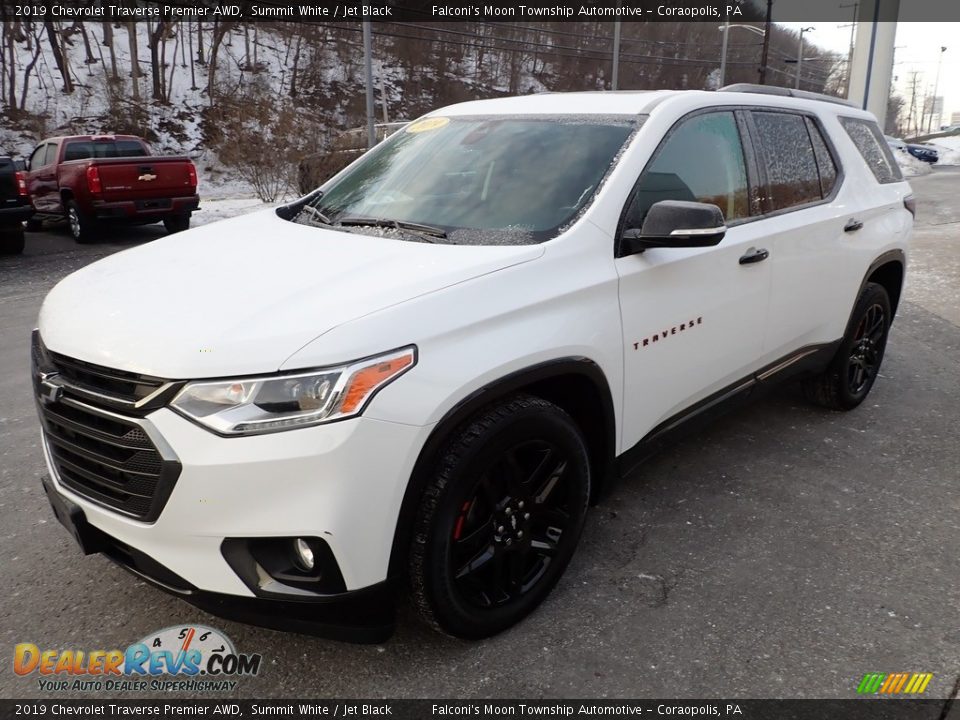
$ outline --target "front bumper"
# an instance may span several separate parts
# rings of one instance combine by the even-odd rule
[[[100,552],[157,586],[215,614],[269,627],[358,641],[380,641],[390,633],[393,620],[393,600],[387,572],[397,518],[406,483],[429,428],[379,421],[363,417],[316,427],[250,437],[219,438],[164,407],[138,420],[149,434],[163,438],[176,455],[182,470],[160,514],[150,523],[127,517],[72,490],[60,482],[46,442],[44,448],[52,480],[45,486],[57,516],[73,533],[87,553]],[[225,542],[232,538],[302,537],[321,538],[330,549],[342,579],[342,592],[325,594],[276,591],[275,583],[265,592],[242,578],[224,555]]]

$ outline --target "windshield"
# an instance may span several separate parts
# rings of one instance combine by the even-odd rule
[[[319,218],[329,225],[350,227],[351,231],[407,236],[416,232],[418,240],[459,244],[533,244],[552,238],[589,203],[630,135],[640,123],[634,116],[468,116],[464,117],[429,117],[415,122],[372,151],[314,200],[295,219],[313,224]]]

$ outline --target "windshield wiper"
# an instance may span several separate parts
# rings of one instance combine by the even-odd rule
[[[305,204],[301,209],[301,211],[306,213],[316,220],[325,225],[329,226],[333,225],[332,221],[323,213],[315,207],[309,204]]]
[[[440,238],[447,238],[447,233],[441,228],[424,224],[411,222],[377,218],[355,217],[345,217],[338,220],[338,225],[349,226],[359,226],[382,227],[413,231],[422,235]]]

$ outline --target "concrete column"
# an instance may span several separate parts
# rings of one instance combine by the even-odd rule
[[[852,63],[848,98],[877,116],[882,131],[884,126],[893,73],[894,51],[897,23],[886,18],[896,18],[899,13],[900,0],[861,0],[857,20],[858,24]],[[881,22],[876,18],[885,18]]]

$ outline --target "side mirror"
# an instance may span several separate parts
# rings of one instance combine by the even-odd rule
[[[665,200],[655,203],[649,210],[641,228],[627,228],[621,236],[621,256],[640,253],[649,248],[709,247],[717,245],[723,238],[727,230],[722,212],[718,206],[712,204],[686,201]]]

